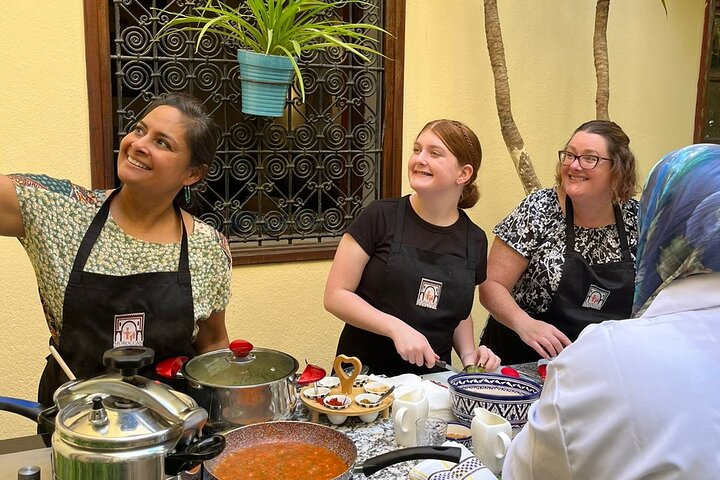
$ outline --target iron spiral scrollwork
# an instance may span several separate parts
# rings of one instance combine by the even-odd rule
[[[302,245],[337,239],[362,209],[379,196],[382,154],[383,58],[374,58],[368,65],[337,48],[303,54],[297,62],[303,71],[306,100],[301,102],[297,86],[293,86],[287,101],[286,116],[278,119],[249,116],[240,112],[241,92],[235,46],[209,34],[198,46],[192,33],[178,32],[156,39],[158,30],[177,12],[188,12],[206,0],[108,0],[110,8],[112,86],[114,104],[115,154],[120,140],[143,114],[148,104],[162,92],[182,91],[200,98],[223,129],[223,136],[214,162],[204,180],[193,188],[193,212],[226,236],[235,250],[249,247]],[[344,4],[331,14],[346,21],[372,23],[383,26],[383,0],[373,0],[366,3]],[[382,38],[375,46],[382,51]]]

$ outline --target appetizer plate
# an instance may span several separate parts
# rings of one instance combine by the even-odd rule
[[[352,403],[351,397],[344,395],[337,395],[329,395],[323,399],[323,404],[328,408],[335,410],[342,410],[349,407]]]
[[[319,386],[324,387],[331,389],[338,387],[340,384],[340,379],[337,377],[331,376],[327,376],[317,382],[318,387]]]
[[[472,433],[470,428],[460,423],[456,422],[448,422],[447,432],[446,437],[447,440],[452,441],[459,443],[472,450]]]
[[[311,387],[304,390],[303,393],[306,397],[312,399],[323,398],[327,396],[330,392],[330,388],[324,387]]]
[[[364,393],[363,394],[359,394],[355,396],[355,402],[362,407],[367,408],[372,408],[377,406],[380,402],[380,395],[376,394]]]
[[[360,387],[366,384],[368,381],[369,376],[367,375],[361,374],[354,378],[353,385],[355,387]]]
[[[387,383],[379,381],[372,381],[365,383],[364,388],[365,392],[375,394],[381,395],[391,388],[391,385]]]

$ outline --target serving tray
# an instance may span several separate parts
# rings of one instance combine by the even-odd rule
[[[343,409],[332,409],[320,403],[315,399],[311,399],[305,396],[305,390],[315,388],[312,386],[307,386],[302,389],[300,393],[300,397],[302,401],[311,411],[311,421],[315,423],[319,423],[319,416],[321,413],[326,414],[337,415],[356,416],[380,412],[380,416],[384,419],[389,418],[389,409],[393,400],[393,394],[391,394],[380,402],[377,406],[371,407],[363,407],[357,404],[354,397],[359,394],[366,393],[363,387],[353,387],[352,392],[349,396],[351,397],[352,401],[351,405]],[[341,387],[332,388],[329,395],[338,394],[343,394]]]
[[[319,424],[319,414],[324,414],[352,416],[358,416],[380,412],[380,416],[384,419],[389,418],[389,409],[395,396],[391,394],[374,407],[365,407],[358,405],[355,399],[356,395],[366,393],[362,386],[357,387],[353,385],[354,379],[359,373],[362,366],[360,360],[356,357],[348,357],[344,355],[339,355],[335,360],[333,364],[333,368],[340,381],[340,385],[330,390],[328,395],[339,394],[343,394],[349,396],[352,401],[349,407],[342,409],[333,409],[328,407],[321,403],[322,399],[312,399],[305,396],[305,391],[309,389],[314,389],[314,385],[309,385],[301,389],[300,394],[301,401],[308,407],[311,412],[311,421]],[[351,375],[347,375],[341,366],[343,362],[352,364],[354,368]]]

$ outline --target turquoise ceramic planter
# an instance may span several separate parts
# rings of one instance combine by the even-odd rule
[[[237,55],[240,71],[242,94],[242,111],[248,114],[273,117],[282,117],[285,108],[289,87],[293,80],[294,71],[290,58],[284,56],[266,55],[244,50],[238,50]]]

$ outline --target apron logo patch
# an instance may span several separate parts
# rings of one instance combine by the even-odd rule
[[[419,306],[436,310],[439,302],[442,287],[442,283],[428,279],[422,278],[416,303]]]
[[[582,307],[590,308],[598,310],[601,310],[608,297],[609,297],[610,291],[601,288],[591,284]]]
[[[127,314],[114,315],[114,327],[113,348],[129,346],[143,346],[144,336],[145,313],[133,313]]]

